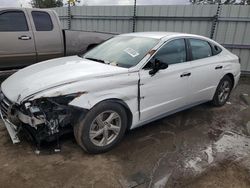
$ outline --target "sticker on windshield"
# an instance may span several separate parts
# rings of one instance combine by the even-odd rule
[[[134,57],[138,56],[140,54],[138,52],[131,48],[127,48],[123,50],[125,51],[125,52],[131,56]]]

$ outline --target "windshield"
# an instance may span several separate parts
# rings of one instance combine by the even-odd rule
[[[134,66],[139,63],[146,54],[157,44],[159,40],[151,38],[142,37],[124,36],[117,36],[101,44],[88,52],[84,55],[84,58],[100,62],[127,68]]]

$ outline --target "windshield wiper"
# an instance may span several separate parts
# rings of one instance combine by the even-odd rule
[[[101,63],[105,63],[106,64],[104,60],[93,58],[84,58],[86,59],[99,62]]]

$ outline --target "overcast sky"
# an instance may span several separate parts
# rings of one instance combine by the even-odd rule
[[[129,5],[133,4],[134,0],[81,0],[81,3],[77,5]],[[137,0],[138,3],[136,4],[143,5],[154,4],[154,5],[173,4],[189,4],[189,0]],[[22,3],[23,8],[24,7],[30,7],[30,3],[29,5],[30,0],[0,0],[0,7],[20,7]],[[65,3],[68,0],[64,0]]]

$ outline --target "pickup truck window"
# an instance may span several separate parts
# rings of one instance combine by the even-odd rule
[[[53,25],[50,15],[48,13],[39,11],[32,11],[32,15],[33,19],[36,29],[36,31],[49,31],[53,30]]]
[[[6,32],[23,31],[27,31],[29,30],[28,27],[25,15],[24,14],[22,11],[10,11],[6,12],[0,13],[0,32]]]

